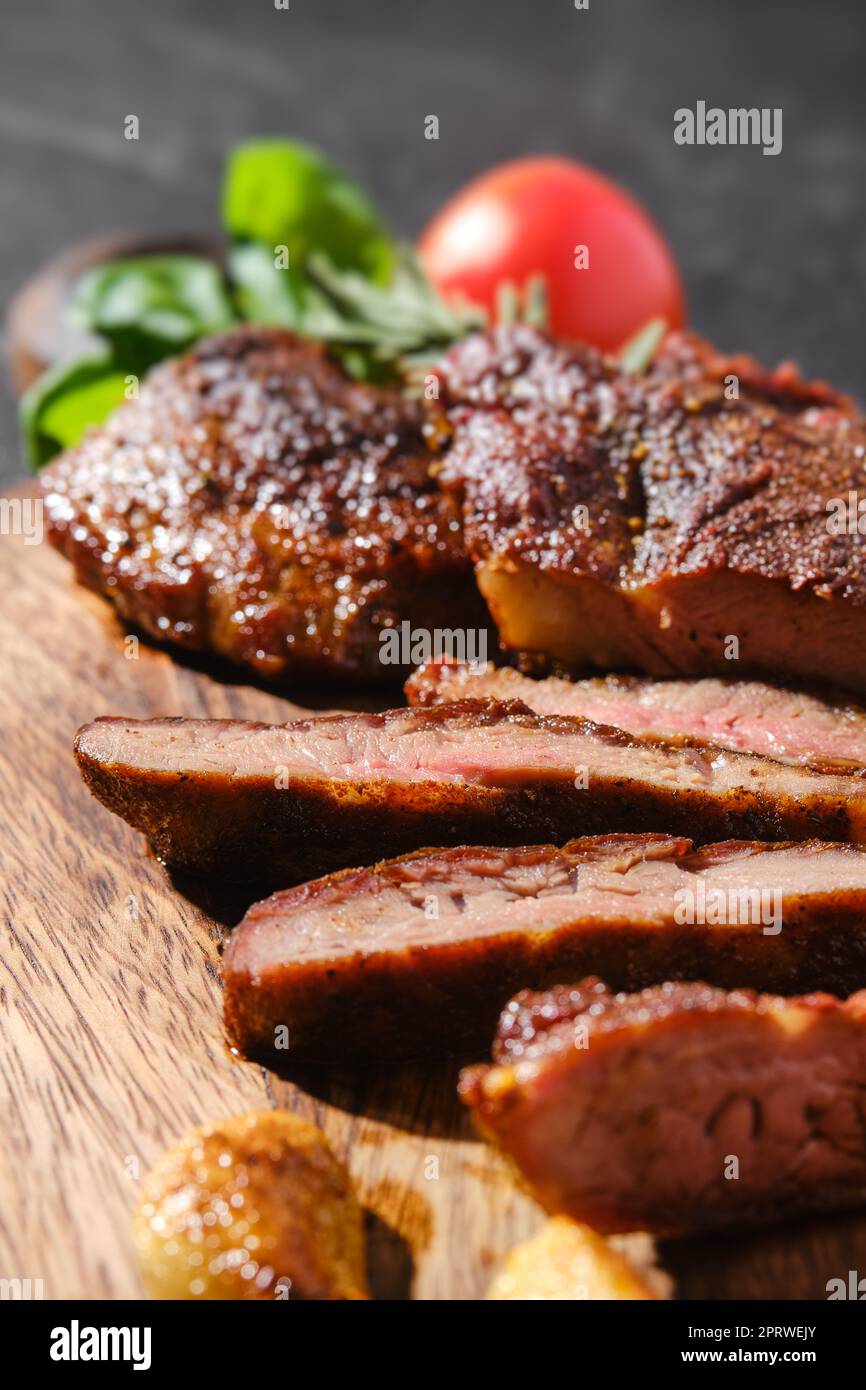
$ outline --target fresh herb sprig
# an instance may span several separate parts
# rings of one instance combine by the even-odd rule
[[[237,313],[221,272],[212,261],[198,256],[161,254],[112,261],[85,273],[74,286],[68,313],[76,325],[95,337],[103,346],[83,357],[57,365],[42,374],[21,399],[20,416],[25,447],[32,466],[38,468],[60,450],[79,441],[88,426],[101,423],[153,364],[184,349],[207,334],[220,331],[237,321]]]
[[[69,313],[101,346],[87,356],[48,369],[21,399],[22,434],[31,464],[37,469],[60,450],[78,442],[88,427],[100,424],[156,362],[182,351],[205,336],[245,322],[283,326],[305,337],[326,342],[353,375],[369,381],[397,381],[412,389],[422,372],[451,344],[486,323],[484,311],[468,304],[446,303],[426,278],[413,249],[394,241],[375,207],[360,187],[310,146],[286,140],[260,140],[237,147],[228,158],[221,199],[222,219],[228,242],[224,268],[204,256],[154,254],[112,261],[84,274],[74,289]],[[521,320],[543,328],[548,320],[544,279],[535,276],[522,291],[512,285],[501,286],[496,317],[501,324]],[[656,319],[624,347],[620,360],[625,370],[644,371],[664,333],[664,325]]]
[[[485,321],[482,311],[446,305],[427,280],[412,249],[394,242],[366,194],[318,152],[297,142],[264,139],[236,148],[228,160],[222,195],[222,219],[229,239],[225,271],[204,257],[155,255],[115,260],[85,274],[75,287],[69,314],[104,346],[97,353],[50,369],[29,389],[21,403],[22,432],[31,464],[38,468],[61,449],[77,442],[89,426],[100,424],[150,367],[210,334],[242,321],[275,325],[327,343],[354,375],[369,380],[402,380],[407,363],[421,354],[431,356]]]
[[[643,374],[650,366],[667,332],[667,323],[663,318],[657,317],[650,320],[630,339],[623,345],[618,354],[618,361],[624,371],[637,375]]]

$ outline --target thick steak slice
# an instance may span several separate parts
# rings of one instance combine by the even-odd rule
[[[289,1059],[343,1062],[476,1049],[489,1039],[504,1000],[520,986],[543,987],[558,979],[599,972],[616,987],[632,989],[671,978],[707,979],[727,987],[752,985],[788,993],[821,986],[846,992],[866,980],[866,853],[850,846],[816,843],[775,846],[736,841],[694,850],[686,839],[610,835],[549,847],[432,849],[365,869],[349,870],[275,895],[255,905],[231,935],[224,959],[225,1011],[229,1031],[244,1054],[261,1058],[280,1050],[287,1027]]]
[[[828,839],[866,843],[866,782],[854,776],[831,775],[706,746],[676,747],[566,716],[538,716],[519,703],[467,701],[425,709],[302,720],[279,727],[226,720],[103,718],[79,730],[74,747],[81,774],[97,798],[145,834],[165,862],[198,873],[285,883],[429,845],[561,843],[575,835],[617,831],[684,834],[703,843],[728,838],[779,840]]]
[[[532,679],[509,667],[473,666],[440,659],[419,668],[407,681],[404,689],[411,705],[433,705],[467,698],[519,700],[539,714],[565,714],[619,727],[636,736],[651,736],[672,742],[697,740],[737,751],[756,753],[780,761],[804,764],[826,770],[866,770],[866,709],[845,696],[821,695],[753,681],[739,681],[710,678],[683,681],[631,676],[611,676],[572,681],[556,677]]]
[[[517,1167],[532,1193],[548,1211],[565,1213],[603,1233],[642,1229],[668,1236],[768,1223],[800,1214],[850,1207],[866,1202],[866,990],[843,1002],[825,993],[790,999],[746,991],[728,992],[700,983],[668,983],[631,995],[615,994],[592,977],[575,986],[518,995],[503,1012],[494,1049],[495,1065],[464,1070],[459,1088],[485,1135],[501,1146]]]
[[[463,546],[457,509],[435,484],[421,407],[400,395],[352,381],[325,349],[273,328],[242,328],[202,342],[184,356],[162,364],[149,374],[137,398],[113,413],[106,425],[48,466],[41,475],[49,540],[73,562],[79,580],[109,596],[121,614],[153,637],[244,664],[265,678],[295,677],[381,684],[395,681],[400,669],[380,662],[380,633],[404,621],[425,631],[446,628],[484,626],[488,621]]]
[[[591,665],[661,675],[733,674],[821,679],[861,692],[866,686],[866,538],[831,506],[863,489],[866,423],[847,398],[801,381],[790,368],[770,375],[745,358],[725,359],[692,336],[673,337],[646,377],[629,376],[590,349],[553,343],[524,326],[470,339],[451,350],[441,366],[441,402],[454,436],[439,477],[462,504],[466,543],[505,646],[541,655],[573,672]]]

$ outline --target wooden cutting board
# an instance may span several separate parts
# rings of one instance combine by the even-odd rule
[[[247,905],[243,898],[172,882],[138,835],[89,797],[72,762],[71,741],[78,725],[99,715],[181,715],[286,720],[297,705],[127,637],[107,603],[75,586],[66,564],[47,546],[0,536],[0,867],[4,908],[0,942],[0,1127],[0,1277],[42,1279],[46,1298],[133,1298],[142,1295],[130,1238],[130,1216],[143,1174],[161,1151],[192,1127],[222,1115],[268,1106],[285,1106],[316,1121],[349,1165],[369,1216],[371,1277],[377,1297],[470,1300],[481,1296],[506,1250],[535,1230],[542,1218],[493,1153],[475,1139],[455,1096],[456,1063],[339,1073],[323,1070],[282,1077],[231,1058],[221,1024],[220,940]],[[667,1245],[662,1256],[685,1298],[824,1298],[827,1280],[866,1267],[866,1216],[845,1215],[753,1235]]]

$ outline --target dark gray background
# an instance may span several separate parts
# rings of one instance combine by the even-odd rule
[[[748,349],[769,360],[792,355],[807,370],[866,396],[862,342],[866,228],[866,4],[848,0],[590,0],[589,12],[576,12],[572,0],[293,0],[287,13],[263,0],[0,0],[0,169],[2,196],[0,291],[4,304],[43,260],[73,241],[113,230],[206,230],[214,226],[222,156],[232,142],[249,135],[288,132],[320,144],[369,186],[399,231],[412,237],[447,195],[478,170],[519,153],[557,151],[584,159],[620,180],[644,200],[670,239],[685,274],[693,323],[725,348]],[[718,106],[783,107],[785,143],[780,157],[764,157],[758,148],[683,148],[673,142],[673,111],[701,99]],[[22,472],[12,400],[5,388],[0,419],[0,476]],[[123,140],[123,119],[132,112],[141,118],[140,142]],[[440,117],[440,142],[423,140],[423,119],[432,112]]]

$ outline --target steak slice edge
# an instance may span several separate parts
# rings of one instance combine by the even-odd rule
[[[489,1039],[504,1001],[519,987],[542,988],[560,979],[599,973],[615,987],[632,989],[672,978],[703,979],[728,987],[752,985],[786,994],[821,987],[847,992],[866,980],[866,853],[851,846],[809,842],[780,846],[735,841],[694,850],[688,840],[664,836],[606,836],[573,840],[560,849],[547,844],[509,849],[478,846],[422,851],[369,868],[348,870],[280,893],[254,905],[228,939],[224,958],[225,1014],[229,1032],[242,1054],[273,1059],[280,1027],[289,1029],[289,1061],[381,1062],[400,1057],[475,1051]]]
[[[633,994],[613,994],[601,981],[590,977],[575,985],[516,996],[501,1016],[493,1066],[476,1066],[461,1073],[460,1094],[474,1113],[483,1133],[509,1156],[534,1196],[548,1211],[565,1213],[605,1233],[641,1229],[666,1236],[765,1224],[808,1212],[826,1212],[866,1202],[866,1153],[863,1100],[866,1089],[866,990],[842,1002],[826,993],[788,999],[746,991],[727,992],[701,983],[668,983]]]
[[[277,886],[430,845],[562,843],[578,834],[620,832],[680,834],[704,843],[722,839],[866,841],[866,785],[856,777],[831,775],[706,746],[673,746],[565,716],[538,716],[521,704],[469,701],[435,707],[303,720],[280,726],[216,720],[99,720],[79,730],[74,747],[82,777],[96,797],[148,837],[160,858],[173,866],[216,877],[255,880]]]

